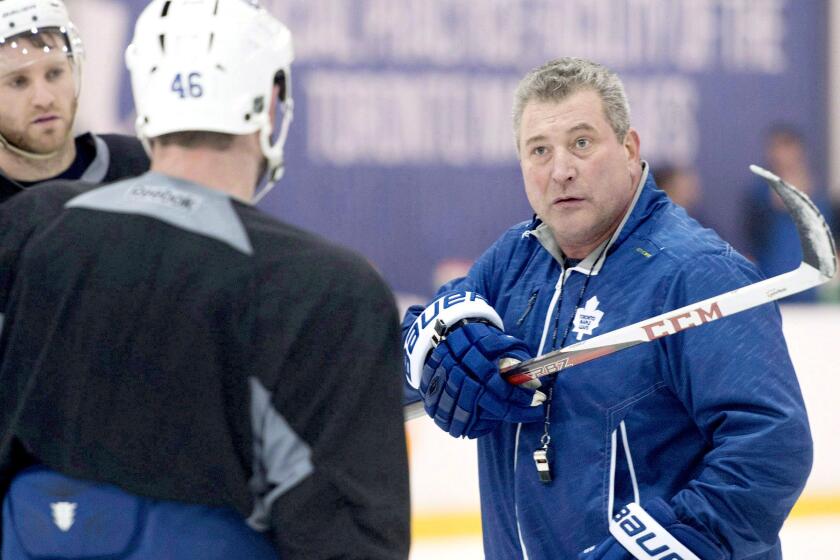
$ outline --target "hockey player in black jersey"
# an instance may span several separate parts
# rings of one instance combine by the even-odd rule
[[[106,182],[141,174],[148,169],[149,161],[137,138],[116,134],[96,135],[87,132],[74,138],[72,132],[80,87],[80,76],[84,54],[82,42],[61,0],[3,0],[0,4],[0,203],[30,186],[53,179],[81,180],[92,183]]]
[[[260,176],[278,179],[283,167],[283,144],[292,114],[291,78],[292,45],[290,31],[251,0],[153,0],[140,17],[126,55],[136,103],[138,134],[151,151],[151,172],[92,189],[67,181],[28,189],[0,206],[0,313],[6,315],[0,341],[0,490],[2,497],[2,558],[8,560],[39,558],[200,559],[405,559],[409,548],[408,476],[401,400],[398,319],[391,293],[362,257],[266,215],[252,204]]]

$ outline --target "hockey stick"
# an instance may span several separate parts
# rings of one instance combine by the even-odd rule
[[[767,180],[770,186],[779,194],[796,225],[803,254],[803,262],[795,270],[697,302],[554,351],[500,370],[501,375],[513,384],[530,384],[535,387],[539,385],[538,379],[636,345],[648,342],[783,298],[819,285],[831,279],[837,273],[837,258],[830,230],[820,212],[806,195],[767,170],[751,164],[751,171]],[[424,415],[422,402],[407,404],[404,410],[406,420]]]

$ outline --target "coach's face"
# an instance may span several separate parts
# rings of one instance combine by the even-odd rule
[[[568,258],[584,258],[615,231],[632,201],[641,173],[638,133],[631,128],[620,142],[606,117],[601,98],[593,89],[582,89],[559,101],[531,101],[524,107],[518,139],[520,161],[527,197],[536,215],[550,227],[558,244]]]

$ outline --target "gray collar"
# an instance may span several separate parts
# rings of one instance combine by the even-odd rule
[[[247,255],[254,254],[251,242],[229,196],[224,193],[184,180],[153,172],[148,172],[143,175],[111,184],[88,191],[70,200],[65,206],[115,213],[142,215],[163,221],[178,228],[220,241]]]
[[[96,155],[94,159],[89,165],[82,175],[78,180],[93,183],[99,183],[103,181],[108,171],[110,160],[110,152],[106,143],[96,135],[92,135],[94,142]]]

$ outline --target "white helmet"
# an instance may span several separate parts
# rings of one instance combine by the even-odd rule
[[[292,117],[292,98],[290,92],[290,66],[293,59],[291,32],[254,0],[153,0],[138,19],[133,40],[126,52],[126,62],[130,72],[137,115],[136,127],[139,138],[148,146],[148,140],[168,133],[184,131],[207,131],[239,135],[260,131],[261,151],[267,160],[270,183],[280,179],[283,169],[283,147]],[[273,140],[274,124],[269,116],[274,85],[279,83],[282,119],[278,136]]]
[[[65,37],[64,51],[79,64],[83,56],[83,46],[75,27],[70,20],[67,8],[61,0],[0,0],[0,44],[20,35],[27,34],[37,34],[43,31],[56,31]]]
[[[84,56],[83,45],[75,27],[70,20],[67,8],[61,0],[0,0],[0,60],[3,60],[3,52],[7,49],[14,49],[17,59],[15,68],[21,68],[37,61],[39,56],[57,51],[67,56],[72,67],[76,96],[78,96],[81,83],[81,67]],[[0,143],[11,151],[19,155],[35,159],[44,159],[52,157],[55,153],[37,154],[22,149],[9,143],[9,141],[0,135]],[[35,38],[47,33],[58,36],[60,41],[54,45],[49,43],[34,49],[30,45]],[[21,44],[18,39],[29,39]],[[13,69],[3,68],[4,72]]]

